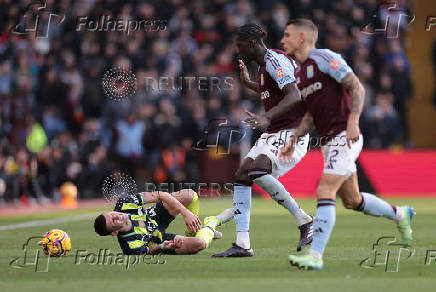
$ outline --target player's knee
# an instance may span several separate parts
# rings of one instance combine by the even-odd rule
[[[194,191],[191,189],[187,189],[185,190],[181,190],[183,191],[182,193],[182,197],[184,201],[188,202],[188,204],[192,202],[194,198]]]
[[[252,184],[252,180],[250,178],[248,174],[248,169],[247,169],[240,167],[236,172],[234,176],[234,182],[238,184],[251,186],[250,185]]]
[[[254,180],[263,176],[272,173],[265,168],[253,168],[249,170],[248,175],[250,179],[250,180],[254,181]]]
[[[335,194],[331,189],[329,186],[325,185],[319,185],[317,188],[317,194],[318,198],[326,198],[333,199],[335,198]]]
[[[264,155],[260,155],[252,164],[248,172],[248,175],[252,181],[253,181],[258,178],[268,174],[271,174],[272,170],[272,164],[268,157]]]

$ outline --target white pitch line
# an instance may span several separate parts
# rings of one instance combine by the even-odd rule
[[[11,230],[31,227],[35,227],[53,224],[64,223],[68,222],[81,221],[87,220],[91,219],[95,217],[95,215],[85,214],[80,215],[70,216],[69,216],[51,219],[41,220],[37,220],[20,223],[8,225],[0,226],[0,231]]]

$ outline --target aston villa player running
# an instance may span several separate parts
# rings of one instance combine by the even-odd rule
[[[296,218],[300,232],[300,238],[297,248],[299,252],[302,246],[310,244],[312,240],[312,217],[306,214],[277,179],[295,166],[307,152],[308,141],[309,137],[305,136],[296,148],[295,154],[292,160],[282,163],[278,159],[279,149],[293,134],[295,128],[300,122],[305,112],[305,108],[301,101],[300,93],[295,83],[294,71],[296,66],[295,62],[282,51],[267,49],[263,41],[265,34],[260,27],[254,24],[245,24],[237,30],[236,44],[238,53],[247,63],[253,61],[259,65],[258,78],[257,82],[251,82],[244,62],[240,59],[241,80],[244,85],[259,93],[265,109],[265,114],[257,115],[247,112],[250,116],[245,122],[254,128],[257,127],[268,126],[266,132],[259,138],[246,156],[235,175],[234,198],[235,219],[237,235],[236,244],[224,252],[214,255],[214,257],[248,257],[253,256],[249,238],[249,228],[251,201],[251,186],[254,182],[267,192],[275,201],[283,206]]]
[[[304,19],[298,19],[289,21],[281,42],[287,54],[294,56],[301,65],[296,75],[297,83],[308,110],[293,136],[281,150],[280,159],[287,162],[293,157],[296,148],[295,144],[297,137],[308,134],[314,125],[322,138],[321,147],[324,159],[324,170],[317,189],[318,204],[313,228],[314,232],[311,249],[304,255],[290,255],[289,259],[291,264],[300,268],[319,270],[323,268],[323,261],[322,256],[335,223],[335,203],[336,193],[340,197],[345,208],[356,210],[369,215],[386,217],[396,222],[402,237],[402,244],[408,245],[412,239],[411,220],[414,213],[414,209],[408,206],[401,207],[393,206],[372,194],[359,192],[355,161],[358,157],[363,145],[363,139],[359,129],[359,118],[363,107],[365,91],[363,87],[351,69],[340,55],[326,49],[316,49],[315,45],[318,35],[318,30],[311,20]]]

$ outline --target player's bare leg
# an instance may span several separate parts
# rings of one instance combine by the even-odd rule
[[[412,238],[412,230],[410,226],[410,221],[415,213],[412,207],[407,206],[401,207],[392,205],[380,198],[372,194],[359,191],[358,181],[356,172],[354,172],[342,185],[337,193],[341,198],[345,208],[363,212],[365,214],[375,216],[382,216],[395,221],[402,237],[402,244],[407,245],[409,244]]]
[[[308,215],[304,212],[279,180],[271,175],[272,169],[272,162],[266,155],[260,154],[253,162],[249,171],[250,179],[258,185],[271,196],[271,198],[290,212],[294,216],[297,221],[300,232],[300,239],[296,250],[300,252],[302,247],[308,245],[312,242],[312,229],[313,221],[312,217]]]
[[[223,211],[218,215],[214,216],[210,216],[205,218],[203,227],[196,233],[195,237],[187,237],[179,235],[176,235],[172,241],[166,241],[159,245],[153,246],[150,250],[151,253],[154,254],[158,253],[163,250],[168,249],[174,250],[176,254],[194,254],[204,249],[206,249],[215,237],[216,233],[216,227],[220,226],[224,224],[233,219],[233,208],[230,208]]]
[[[164,250],[170,249],[175,251],[176,254],[194,254],[206,248],[207,245],[203,239],[195,237],[187,237],[179,235],[176,235],[172,241],[167,241],[159,245],[153,246],[149,249],[151,254],[156,254]]]
[[[313,232],[313,239],[311,247],[307,254],[302,256],[290,255],[289,258],[291,264],[300,268],[307,269],[321,270],[323,266],[322,256],[334,226],[336,217],[335,210],[335,198],[338,190],[346,179],[346,176],[331,174],[326,174],[324,173],[321,178],[317,190],[317,199],[318,197],[317,211],[314,219]]]

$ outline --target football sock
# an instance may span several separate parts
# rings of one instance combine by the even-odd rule
[[[360,211],[368,215],[377,216],[383,216],[393,220],[397,219],[396,218],[397,208],[391,205],[385,201],[381,199],[376,196],[369,193],[361,192],[362,202],[360,206],[355,210]]]
[[[314,220],[313,230],[313,241],[311,247],[310,252],[315,255],[323,254],[331,233],[335,224],[336,215],[335,212],[335,201],[330,199],[318,199],[317,210]]]
[[[220,225],[224,224],[233,219],[234,215],[234,209],[232,208],[228,208],[223,211],[218,215],[215,217],[220,221]]]
[[[192,212],[193,214],[198,216],[199,212],[199,200],[197,192],[193,191],[193,198],[191,202],[186,208]]]
[[[295,217],[297,221],[299,226],[312,221],[312,218],[304,212],[283,185],[283,184],[271,175],[267,174],[257,178],[253,181],[257,184],[271,196],[277,203],[281,205],[289,211]]]
[[[206,249],[212,241],[214,236],[214,228],[210,227],[211,226],[207,226],[205,227],[204,227],[199,231],[197,233],[195,236],[195,237],[203,239],[206,244]]]
[[[234,190],[233,202],[234,206],[234,218],[236,226],[237,235],[236,244],[241,247],[246,249],[250,249],[249,228],[250,219],[251,199],[251,186],[234,185]]]
[[[194,190],[193,193],[193,198],[191,202],[186,208],[192,212],[193,214],[198,216],[199,212],[199,200],[198,195]],[[188,236],[194,236],[194,233],[192,232],[185,226],[185,235]]]

